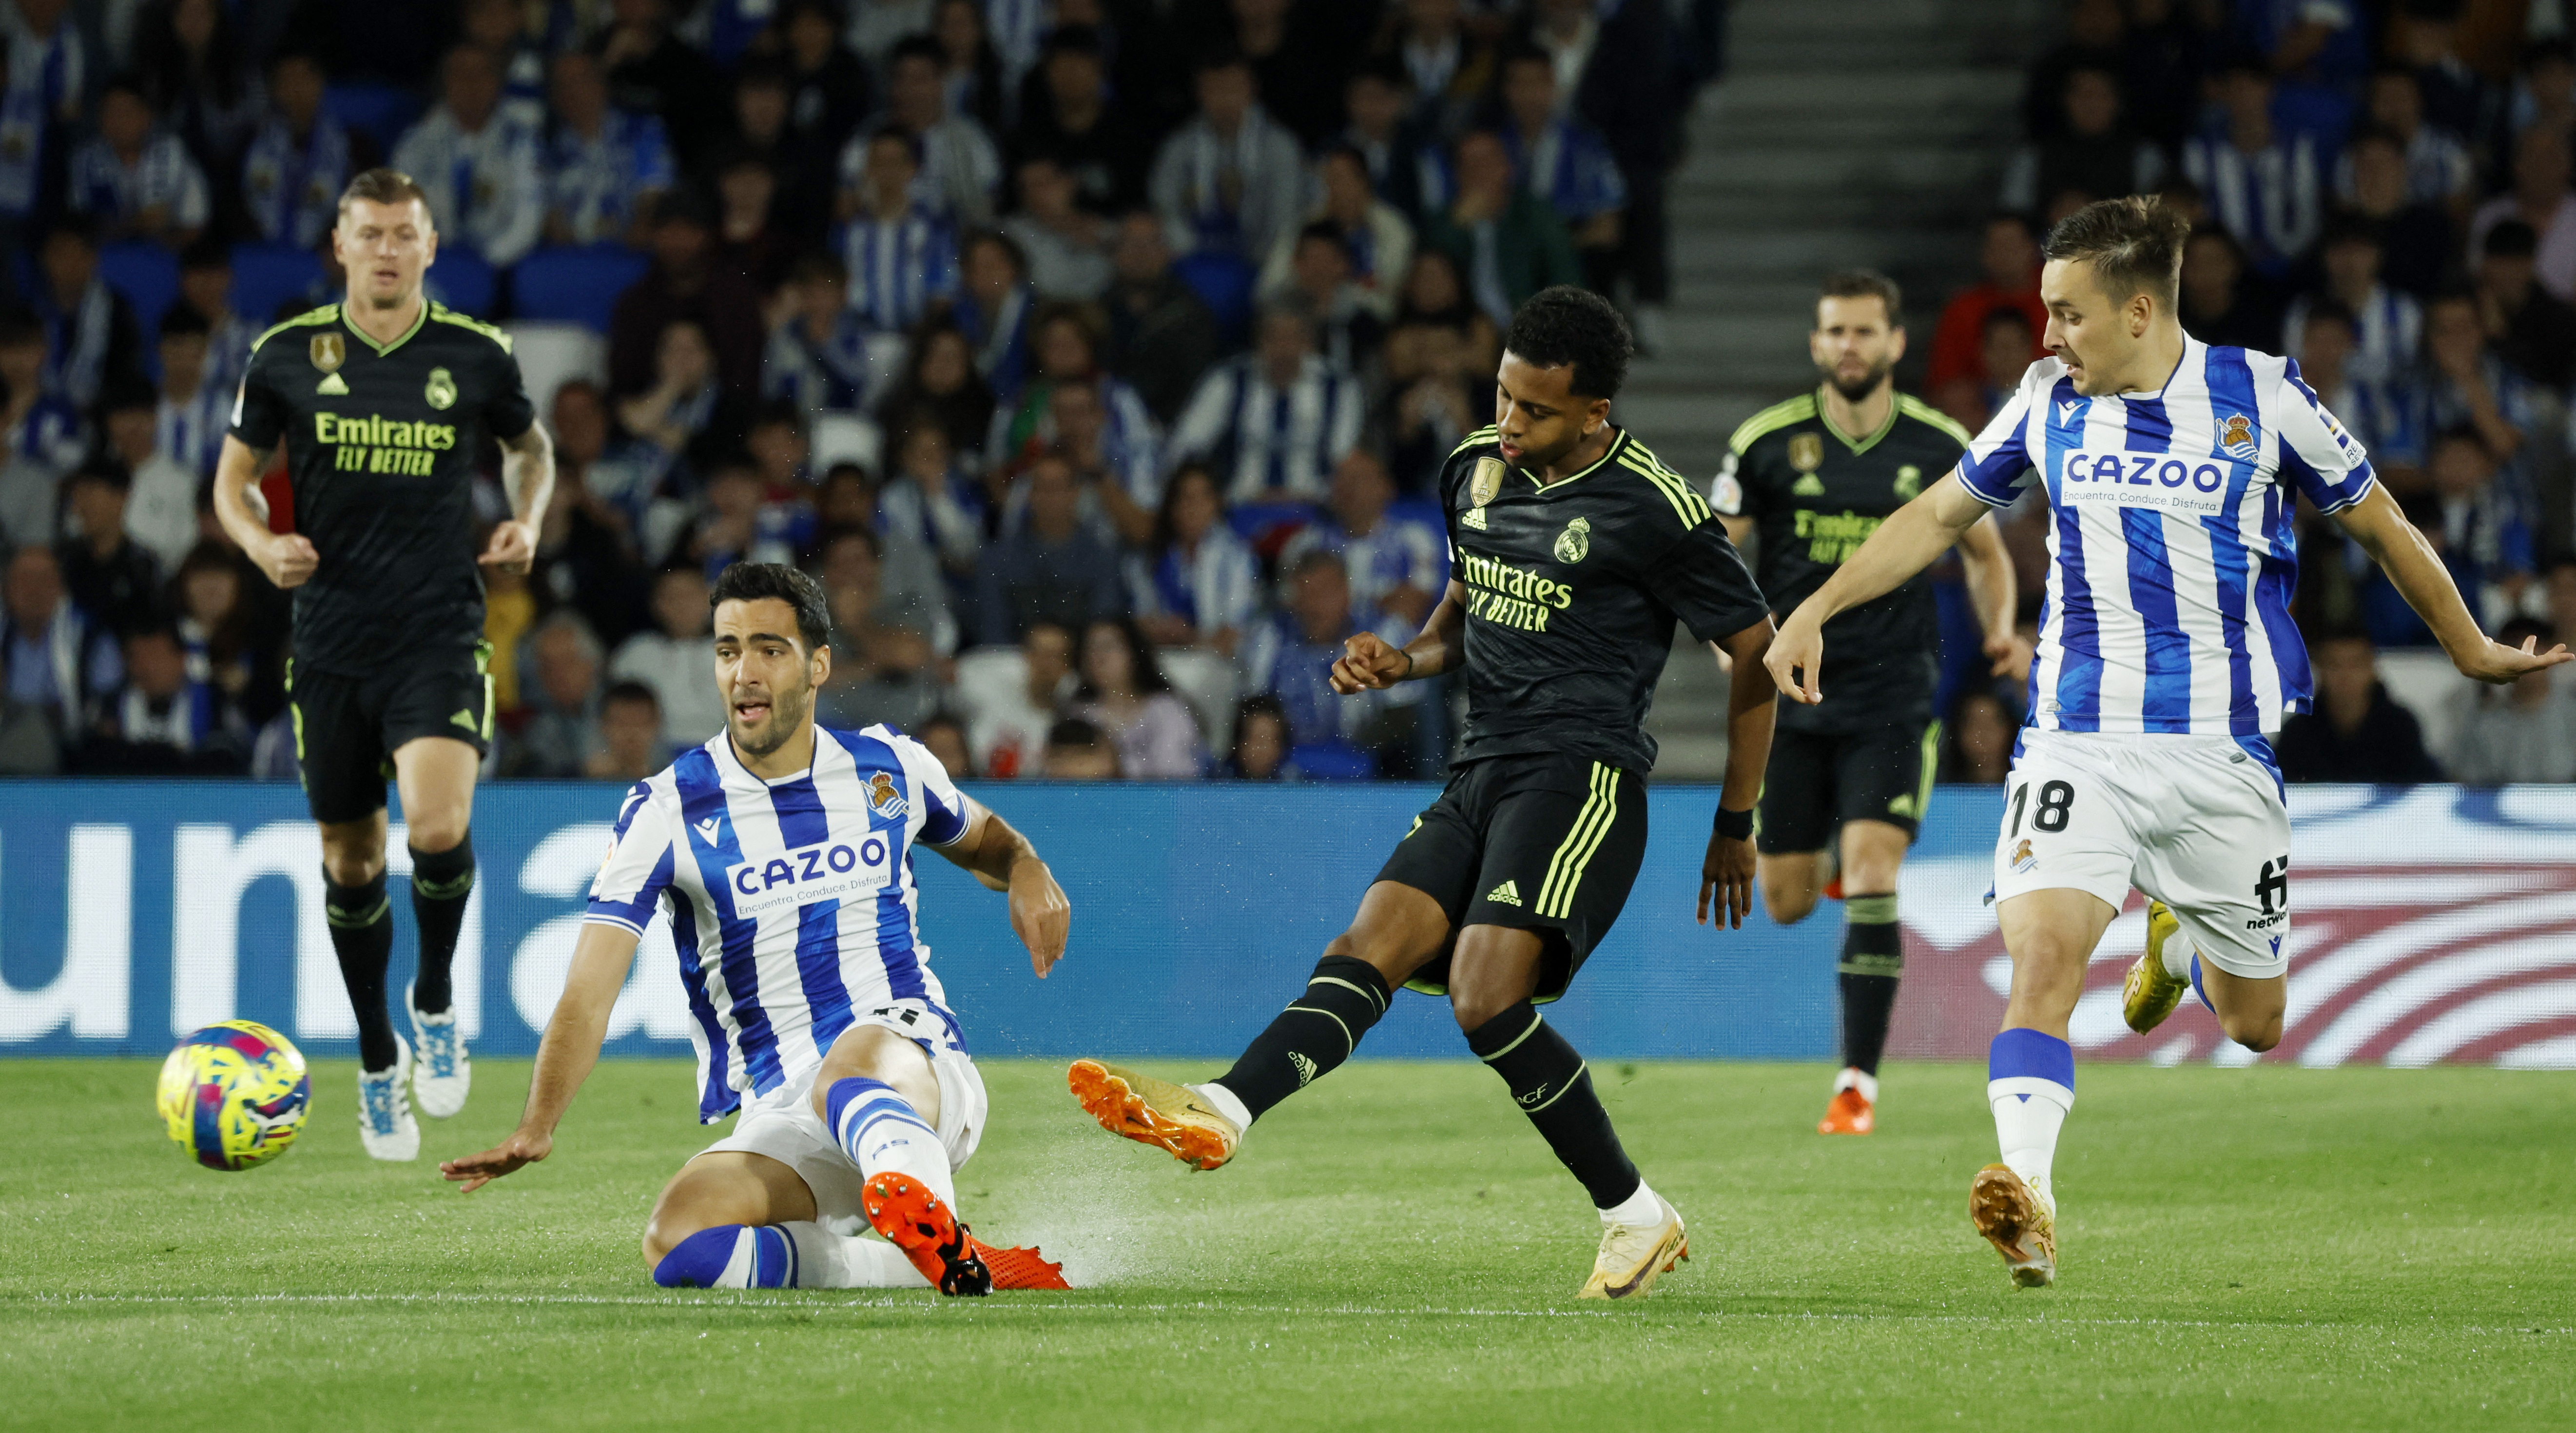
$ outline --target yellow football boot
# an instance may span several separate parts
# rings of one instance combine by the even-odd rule
[[[1579,1298],[1612,1300],[1646,1294],[1658,1277],[1689,1257],[1686,1229],[1676,1209],[1658,1198],[1664,1216],[1657,1225],[1641,1228],[1615,1223],[1604,1230],[1592,1274],[1579,1292]]]
[[[2148,909],[2149,921],[2144,953],[2133,964],[2125,977],[2122,1004],[2124,1020],[2133,1032],[2143,1035],[2155,1030],[2178,1006],[2191,989],[2189,979],[2172,975],[2161,956],[2166,942],[2178,934],[2179,924],[2165,904],[2151,900]]]
[[[2008,1166],[1997,1162],[1981,1169],[1972,1183],[1969,1211],[1977,1231],[2003,1256],[2012,1282],[2027,1289],[2053,1284],[2055,1272],[2054,1213],[2037,1192]]]
[[[1068,1087],[1085,1111],[1109,1132],[1162,1149],[1200,1170],[1213,1170],[1230,1161],[1239,1145],[1243,1131],[1198,1093],[1186,1087],[1095,1060],[1081,1059],[1069,1066]]]

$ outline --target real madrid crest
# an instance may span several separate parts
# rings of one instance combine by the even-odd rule
[[[1918,465],[1906,464],[1898,467],[1893,485],[1894,492],[1901,499],[1910,501],[1919,494],[1922,484],[1922,472]]]
[[[452,406],[457,398],[457,389],[448,369],[441,367],[432,369],[428,377],[424,396],[427,403],[434,409],[444,410]]]
[[[1488,457],[1478,459],[1472,472],[1469,488],[1470,507],[1482,507],[1488,505],[1499,493],[1504,481],[1505,465],[1499,458]]]
[[[1791,466],[1801,473],[1813,473],[1821,464],[1823,453],[1822,437],[1814,433],[1801,433],[1790,438],[1787,447],[1787,455]]]
[[[308,353],[313,368],[326,375],[339,369],[345,361],[345,343],[343,333],[334,331],[315,335],[309,340]]]
[[[1559,563],[1571,565],[1581,562],[1588,553],[1590,524],[1587,518],[1578,516],[1568,523],[1553,543],[1552,554]]]

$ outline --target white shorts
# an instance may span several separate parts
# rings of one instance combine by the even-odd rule
[[[2278,780],[2269,762],[2231,736],[2106,734],[2029,730],[2011,771],[1994,867],[1995,899],[2046,889],[2082,889],[2118,910],[2132,886],[2166,905],[2203,959],[2236,977],[2261,979],[2285,976],[2288,963],[2282,949],[2289,927],[2289,820]]]
[[[732,1132],[700,1153],[736,1151],[762,1155],[787,1165],[799,1175],[815,1199],[819,1223],[835,1234],[854,1237],[869,1228],[861,1200],[865,1180],[812,1105],[813,1084],[820,1063],[807,1067],[775,1089],[744,1104]],[[988,1099],[980,1074],[968,1054],[939,1039],[924,1042],[939,1090],[940,1108],[936,1130],[952,1170],[961,1168],[974,1154],[987,1121]],[[881,1025],[909,1038],[918,1032],[894,1019],[863,1015],[854,1023]]]

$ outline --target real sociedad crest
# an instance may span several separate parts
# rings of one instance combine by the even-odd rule
[[[2248,415],[2230,414],[2224,420],[2219,439],[2220,448],[2231,456],[2243,461],[2251,462],[2259,460],[2260,450],[2255,440],[2252,422]]]
[[[908,814],[909,807],[889,774],[879,772],[872,775],[868,783],[868,799],[871,810],[882,818],[897,819]]]

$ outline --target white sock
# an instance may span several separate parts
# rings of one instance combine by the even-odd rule
[[[1878,1082],[1875,1076],[1852,1067],[1847,1067],[1838,1074],[1832,1092],[1838,1094],[1846,1089],[1857,1089],[1873,1106],[1878,1100]]]
[[[838,1080],[827,1097],[836,1142],[866,1178],[891,1171],[915,1178],[954,1212],[954,1182],[946,1151],[934,1130],[903,1097],[881,1082],[860,1078]]]
[[[2156,950],[2157,958],[2170,977],[2188,980],[2194,951],[2193,943],[2178,928],[2168,934]]]
[[[1234,1123],[1239,1131],[1247,1129],[1252,1120],[1251,1114],[1239,1097],[1220,1083],[1212,1082],[1187,1087],[1202,1095],[1221,1114]]]
[[[919,1288],[932,1286],[901,1250],[880,1239],[840,1236],[812,1222],[790,1222],[781,1226],[797,1244],[799,1288]]]
[[[2074,1098],[2072,1089],[2051,1080],[2028,1076],[1989,1080],[1989,1098],[1997,1130],[2001,1161],[2023,1178],[2053,1212],[2055,1205],[2050,1180],[2055,1145]]]
[[[1598,1211],[1605,1227],[1614,1224],[1625,1224],[1632,1228],[1650,1228],[1661,1223],[1664,1217],[1664,1205],[1659,1196],[1641,1180],[1637,1190],[1620,1204]]]

